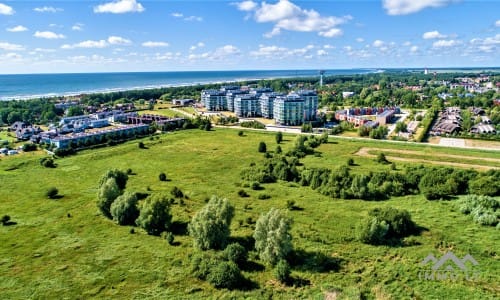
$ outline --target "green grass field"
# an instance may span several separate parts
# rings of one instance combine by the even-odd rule
[[[274,134],[246,130],[242,138],[232,129],[217,129],[210,132],[194,130],[162,134],[158,140],[142,139],[148,149],[139,149],[136,141],[117,146],[80,152],[76,155],[56,160],[57,168],[48,170],[39,165],[41,153],[25,156],[1,158],[0,163],[0,215],[9,215],[16,224],[12,226],[0,226],[0,288],[2,299],[203,299],[208,298],[289,299],[498,299],[500,288],[499,231],[493,228],[479,226],[456,209],[452,201],[427,201],[421,196],[409,196],[383,201],[333,200],[306,187],[284,182],[263,185],[264,191],[246,190],[251,197],[241,198],[236,194],[241,188],[240,171],[251,163],[263,160],[263,155],[257,151],[258,143],[264,140],[271,151],[276,147]],[[250,237],[254,229],[246,223],[248,218],[255,219],[272,207],[285,208],[287,200],[294,200],[301,209],[287,212],[294,221],[292,232],[294,247],[312,256],[321,253],[340,262],[339,270],[322,273],[305,268],[294,268],[291,276],[309,284],[292,287],[280,286],[274,279],[272,270],[243,271],[244,276],[255,283],[255,288],[247,291],[216,290],[207,283],[194,278],[189,272],[190,257],[194,252],[191,239],[188,235],[175,235],[178,246],[170,246],[164,239],[148,235],[138,229],[131,235],[129,227],[121,227],[100,215],[95,203],[98,179],[109,168],[132,169],[135,174],[129,177],[127,190],[142,192],[148,190],[169,192],[174,185],[180,187],[189,197],[184,206],[177,204],[172,206],[173,220],[184,225],[204,204],[204,200],[212,195],[226,196],[237,209],[231,228],[234,239]],[[355,226],[371,208],[388,206],[407,209],[417,224],[427,229],[420,235],[413,238],[416,245],[403,247],[373,246],[363,244],[355,240]],[[353,156],[361,147],[398,148],[427,153],[434,151],[451,154],[500,158],[497,152],[406,146],[384,143],[330,139],[330,143],[318,147],[321,156],[309,156],[302,160],[307,167],[333,167],[345,163],[349,157],[354,157],[356,164],[351,171],[362,172],[389,169],[390,165],[378,165],[372,158]],[[476,281],[429,281],[419,277],[420,263],[430,252],[438,258],[451,249],[460,259],[468,253],[478,260],[480,276]],[[49,201],[44,194],[49,186],[56,186],[64,197]],[[284,135],[283,151],[293,146],[294,136]],[[160,182],[157,175],[164,171],[171,182]],[[272,195],[269,200],[257,200],[259,193]],[[406,163],[397,162],[398,169]]]

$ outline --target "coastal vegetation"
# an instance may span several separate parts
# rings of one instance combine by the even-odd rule
[[[181,298],[185,297],[204,298],[323,298],[334,293],[346,298],[355,294],[358,298],[494,298],[497,292],[499,262],[495,250],[500,247],[495,226],[480,226],[487,221],[473,221],[476,214],[486,220],[498,212],[495,202],[488,200],[466,200],[469,193],[481,194],[499,193],[491,188],[498,177],[498,153],[494,151],[456,149],[409,144],[382,143],[374,140],[349,140],[284,134],[279,144],[282,154],[274,153],[277,134],[245,130],[242,138],[233,130],[217,128],[210,130],[188,130],[165,133],[152,140],[143,137],[147,150],[139,149],[135,140],[117,146],[81,151],[71,157],[53,158],[55,168],[45,167],[39,162],[48,155],[38,151],[0,160],[0,180],[4,195],[0,211],[13,225],[0,227],[0,284],[4,298],[97,298]],[[469,254],[479,262],[480,279],[475,281],[432,281],[419,278],[420,262],[430,253],[441,256],[451,249],[459,258]],[[455,182],[456,193],[446,195],[447,201],[428,201],[420,190],[428,187],[421,180],[429,173],[442,174],[448,183]],[[413,183],[411,193],[389,193],[389,197],[372,196],[369,201],[358,199],[385,186],[385,176],[403,184]],[[204,232],[208,224],[215,224],[222,242],[205,250],[197,249],[195,232]],[[349,201],[328,193],[326,181],[339,175],[351,184],[339,181]],[[55,183],[62,197],[57,201],[46,201],[45,191]],[[271,238],[276,244],[261,243],[269,231],[262,228],[281,228],[282,235]],[[364,149],[383,154],[390,163],[379,163],[373,156],[357,154]],[[260,141],[268,145],[265,156],[257,151]],[[414,162],[399,151],[408,151],[419,156]],[[158,174],[168,169],[168,181],[160,181]],[[196,215],[199,219],[199,231],[192,229]],[[218,219],[219,206],[228,213]],[[492,170],[471,171],[478,165]],[[437,166],[436,160],[454,168]],[[248,197],[237,197],[241,189]],[[212,196],[228,200],[212,201]],[[438,193],[444,192],[438,183]]]

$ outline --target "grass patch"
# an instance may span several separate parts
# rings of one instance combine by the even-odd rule
[[[246,131],[244,140],[234,130],[218,128],[209,132],[194,130],[168,133],[153,142],[143,139],[149,148],[146,152],[138,149],[136,140],[118,146],[82,151],[76,155],[56,160],[57,168],[43,168],[39,163],[42,153],[0,160],[0,186],[4,192],[0,206],[0,215],[9,215],[16,225],[0,227],[0,286],[4,299],[46,298],[251,298],[322,299],[329,293],[338,293],[341,297],[358,296],[368,299],[382,298],[457,299],[494,299],[498,294],[500,261],[496,249],[500,248],[497,230],[475,224],[457,210],[452,201],[427,201],[421,196],[406,196],[385,201],[335,200],[296,184],[285,182],[263,185],[267,200],[258,200],[263,191],[247,190],[250,197],[242,198],[238,196],[241,169],[265,159],[257,150],[258,143],[263,140],[271,149],[276,146],[274,133]],[[226,196],[237,210],[231,229],[231,238],[245,240],[253,234],[252,222],[271,208],[285,208],[288,201],[296,201],[301,209],[286,212],[295,220],[292,229],[293,243],[302,260],[293,266],[291,276],[299,287],[277,286],[272,268],[256,268],[243,271],[243,276],[256,285],[249,291],[216,290],[207,283],[194,278],[188,271],[192,252],[192,238],[185,234],[185,225],[210,195]],[[136,175],[130,177],[126,190],[147,193],[147,186],[153,192],[161,191],[168,194],[175,185],[189,196],[182,205],[172,205],[173,222],[180,227],[174,234],[177,246],[172,247],[163,239],[151,236],[136,227],[134,235],[130,233],[131,227],[121,227],[100,215],[95,203],[98,179],[109,168],[132,169]],[[375,207],[391,207],[408,210],[416,224],[427,229],[405,246],[395,247],[365,245],[355,240],[356,224]],[[478,262],[481,274],[480,280],[472,282],[456,281],[433,282],[419,279],[420,263],[430,252],[439,257],[450,249],[460,258],[470,253]],[[334,167],[343,164],[362,147],[420,150],[425,152],[426,146],[402,146],[385,143],[331,139],[329,143],[318,147],[321,157],[309,156],[301,161],[308,167]],[[379,169],[389,169],[391,165],[381,165],[366,157],[356,157],[352,172],[367,172]],[[498,159],[498,153],[453,149],[449,154],[483,156]],[[57,201],[46,200],[45,191],[54,185],[64,197]],[[282,146],[284,153],[294,146],[294,136],[285,134]],[[160,182],[157,175],[164,171],[171,181]],[[328,262],[333,267],[322,270],[314,267]],[[251,255],[249,263],[260,264]],[[16,166],[12,171],[4,170]]]

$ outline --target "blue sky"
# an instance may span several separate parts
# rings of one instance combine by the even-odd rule
[[[319,69],[414,67],[500,67],[500,0],[473,1],[461,0],[408,0],[294,1],[290,0],[246,1],[223,1],[219,0],[195,1],[100,0],[94,1],[17,1],[0,0],[0,73],[35,73],[80,72],[276,69]]]

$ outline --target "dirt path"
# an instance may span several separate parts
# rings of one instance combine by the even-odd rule
[[[376,155],[368,153],[371,151],[383,151],[386,155],[386,157],[396,161],[418,162],[439,165],[453,166],[465,168],[471,168],[484,170],[495,169],[499,169],[498,167],[492,166],[473,164],[453,162],[439,161],[439,157],[444,157],[456,159],[473,159],[482,160],[486,162],[493,162],[500,163],[500,159],[491,158],[473,157],[465,156],[461,155],[443,154],[434,154],[436,160],[432,160],[415,158],[406,158],[394,156],[391,156],[390,153],[399,153],[420,156],[422,153],[416,151],[391,149],[378,148],[362,147],[354,154],[356,155],[368,157],[376,157]]]

